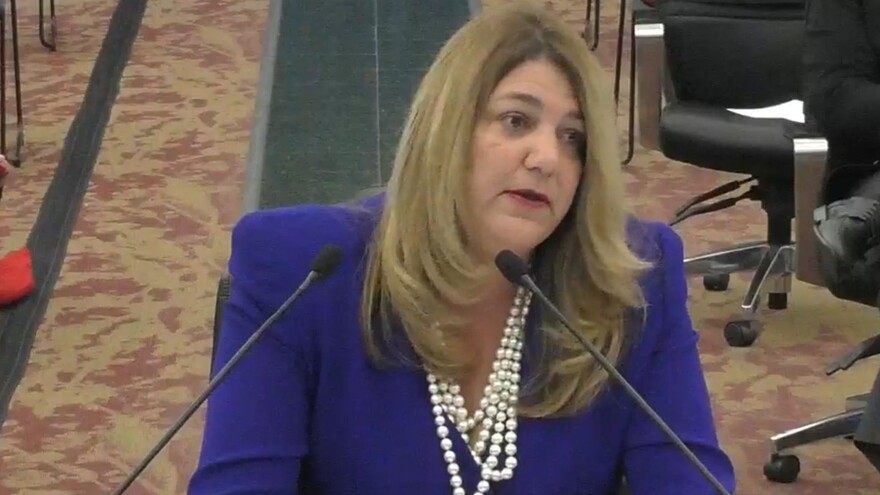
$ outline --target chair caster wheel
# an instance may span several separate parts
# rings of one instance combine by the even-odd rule
[[[724,336],[729,346],[738,347],[750,347],[758,337],[758,331],[755,323],[748,320],[737,320],[726,323],[724,330]]]
[[[715,292],[719,292],[727,290],[729,286],[730,276],[729,274],[711,274],[703,276],[703,285],[706,290]]]
[[[798,457],[791,455],[787,455],[773,454],[768,462],[764,466],[763,471],[766,478],[770,481],[781,483],[792,483],[797,479],[800,469],[800,463]]]

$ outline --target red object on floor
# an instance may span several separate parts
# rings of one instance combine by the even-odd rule
[[[2,194],[6,179],[10,172],[11,166],[4,156],[0,154],[0,198],[2,198]]]
[[[11,170],[11,166],[4,156],[0,154],[0,190],[4,186],[5,180],[7,176]]]
[[[32,267],[32,261],[30,253],[27,248],[22,248],[8,254],[0,259],[0,306],[12,304],[20,300],[26,296],[34,289],[35,285]]]

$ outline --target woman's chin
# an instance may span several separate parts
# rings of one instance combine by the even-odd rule
[[[541,244],[547,237],[546,235],[522,235],[514,237],[508,235],[499,238],[491,244],[496,247],[492,255],[492,259],[503,250],[509,250],[516,254],[524,260],[528,260],[531,256],[537,246]]]

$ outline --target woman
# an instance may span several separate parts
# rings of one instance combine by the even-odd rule
[[[713,472],[732,490],[733,469],[717,442],[693,330],[687,314],[682,245],[669,228],[627,221],[613,120],[601,70],[578,34],[547,13],[521,6],[489,11],[468,23],[444,46],[417,92],[403,133],[388,191],[354,206],[304,206],[249,214],[235,227],[230,269],[234,282],[216,358],[224,362],[305,277],[309,261],[328,242],[342,247],[346,257],[335,274],[306,292],[210,399],[201,462],[191,484],[190,494],[476,494],[615,494],[624,475],[633,494],[715,494],[699,473],[552,318],[544,319],[536,298],[505,281],[492,264],[496,253],[507,248],[530,260],[540,284],[588,337],[609,356]]]

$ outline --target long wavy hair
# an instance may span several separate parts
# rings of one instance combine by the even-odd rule
[[[379,224],[367,255],[361,313],[365,346],[376,363],[405,359],[400,355],[392,356],[397,329],[402,330],[422,367],[442,376],[458,378],[470,368],[466,351],[450,343],[465,324],[453,310],[479,297],[493,267],[478,263],[469,253],[461,219],[469,211],[467,190],[472,168],[472,140],[477,123],[495,86],[518,65],[535,60],[549,60],[566,74],[584,115],[586,131],[585,169],[570,211],[549,238],[536,249],[535,267],[549,294],[587,339],[596,344],[614,363],[619,360],[626,347],[625,313],[644,304],[637,279],[647,265],[628,248],[626,229],[627,216],[614,118],[602,70],[578,33],[538,6],[520,3],[486,11],[468,22],[447,41],[423,79],[415,95],[400,140]],[[520,407],[522,415],[538,417],[572,414],[590,404],[609,379],[599,366],[557,322],[548,317],[539,322],[541,351]]]

